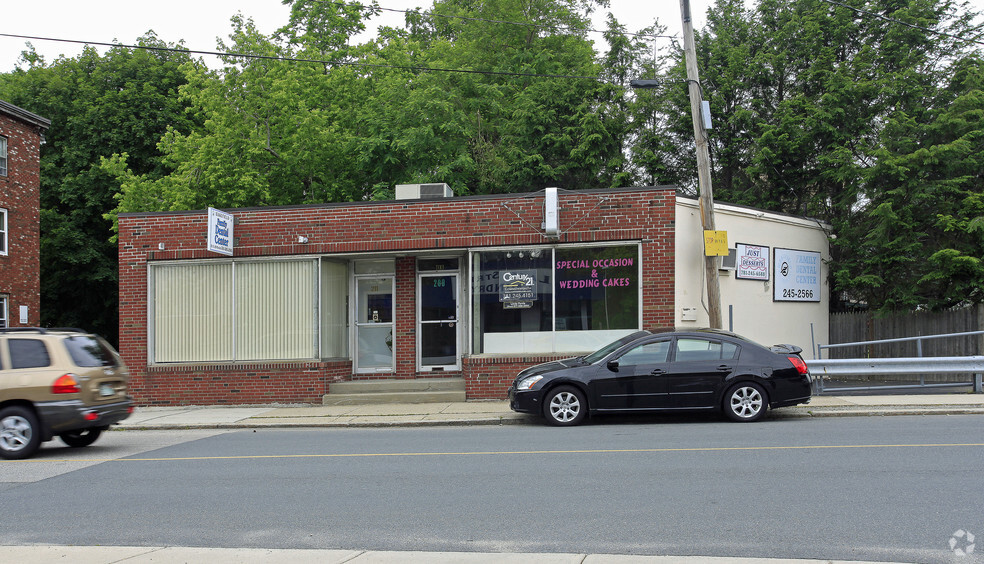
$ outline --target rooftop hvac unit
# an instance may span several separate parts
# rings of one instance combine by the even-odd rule
[[[414,199],[439,199],[452,197],[453,193],[449,186],[444,183],[431,183],[429,184],[408,184],[395,186],[395,195],[397,200]]]

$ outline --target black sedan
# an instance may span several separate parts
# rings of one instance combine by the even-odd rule
[[[614,342],[589,355],[541,364],[522,371],[508,390],[511,409],[518,412],[543,415],[550,424],[565,426],[580,424],[588,414],[690,410],[720,410],[733,421],[750,422],[761,419],[768,409],[805,403],[811,399],[812,381],[806,365],[800,355],[801,348],[791,345],[776,345],[770,349],[733,333],[709,329],[705,330],[657,333],[638,331]]]

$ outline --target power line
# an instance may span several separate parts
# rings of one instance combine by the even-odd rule
[[[392,65],[345,61],[334,61],[230,52],[183,49],[171,47],[164,47],[102,42],[0,33],[0,37],[6,37],[30,40],[47,41],[132,49],[223,57],[232,57],[246,59],[309,63],[328,65],[373,68],[380,68],[421,72],[441,72],[467,74],[537,78],[576,79],[603,81],[601,77],[593,76],[563,75],[498,71],[439,68],[413,65]]]
[[[412,10],[403,10],[373,6],[367,6],[357,3],[336,2],[329,0],[310,0],[310,2],[345,7],[354,7],[366,11],[378,10],[404,14],[415,13],[432,17],[501,24],[529,27],[552,30],[556,29],[564,31],[583,31],[589,33],[606,33],[605,31],[586,28],[582,30],[566,26],[553,26],[528,22],[515,22],[500,20],[496,20],[465,16],[459,16],[440,14],[430,11],[421,11],[420,7]],[[677,39],[677,36],[623,32],[624,35],[648,38],[658,38]]]
[[[984,45],[984,42],[976,39],[970,39],[940,31],[909,23],[873,12],[853,7],[835,0],[822,0],[830,4],[849,9],[857,13],[874,17],[888,22],[897,24],[918,30],[950,38],[969,43],[980,45]]]

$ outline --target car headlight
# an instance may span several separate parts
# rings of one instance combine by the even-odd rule
[[[542,375],[533,376],[527,377],[519,381],[516,386],[516,390],[528,390],[532,388],[536,383],[540,381],[543,377]]]

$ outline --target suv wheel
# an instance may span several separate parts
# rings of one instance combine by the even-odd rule
[[[20,406],[10,406],[0,410],[0,457],[7,459],[23,459],[32,456],[38,449],[41,443],[40,429],[37,417],[30,409]]]
[[[58,436],[64,443],[70,447],[76,448],[87,447],[96,441],[99,437],[102,431],[100,428],[90,428],[87,429],[64,433]]]

